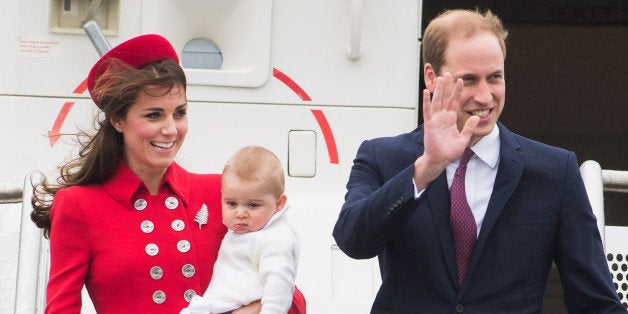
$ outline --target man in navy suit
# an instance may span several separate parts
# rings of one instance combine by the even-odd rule
[[[505,40],[507,33],[499,19],[489,11],[484,13],[462,10],[444,12],[428,25],[423,38],[424,77],[427,89],[423,93],[424,124],[412,132],[394,137],[367,140],[360,146],[350,174],[345,201],[333,232],[337,244],[349,257],[362,259],[378,256],[382,282],[370,313],[541,313],[548,276],[554,260],[560,273],[566,308],[571,313],[624,313],[612,283],[596,223],[581,179],[575,153],[536,142],[513,133],[497,121],[505,103]],[[465,148],[471,148],[465,174],[456,175]]]

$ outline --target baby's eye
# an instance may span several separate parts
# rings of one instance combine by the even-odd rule
[[[248,206],[251,208],[256,208],[260,206],[258,203],[250,203]]]
[[[228,202],[226,202],[227,205],[231,207],[236,207],[237,205],[237,203],[232,201]]]

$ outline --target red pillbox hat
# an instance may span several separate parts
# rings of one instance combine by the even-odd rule
[[[178,64],[179,60],[174,48],[164,37],[154,34],[148,34],[135,37],[124,42],[111,49],[96,62],[89,73],[87,80],[87,86],[91,96],[97,106],[101,107],[92,91],[96,81],[107,69],[108,63],[104,62],[112,57],[120,60],[137,69],[141,68],[152,63],[168,59],[174,59]]]

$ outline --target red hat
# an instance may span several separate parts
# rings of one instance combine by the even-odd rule
[[[178,64],[179,60],[175,50],[169,42],[164,37],[154,34],[148,34],[135,37],[124,42],[113,48],[100,58],[91,69],[87,79],[87,86],[92,98],[98,107],[101,107],[92,91],[97,78],[107,70],[108,63],[103,62],[111,58],[115,58],[124,62],[133,67],[138,69],[155,62],[173,58]]]

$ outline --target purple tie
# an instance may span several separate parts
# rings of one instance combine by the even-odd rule
[[[461,286],[465,276],[470,257],[475,245],[477,234],[477,229],[475,219],[467,201],[465,189],[465,175],[468,162],[474,153],[467,147],[460,158],[460,163],[455,173],[450,191],[451,203],[450,220],[450,224],[452,231],[455,249],[459,284]]]

